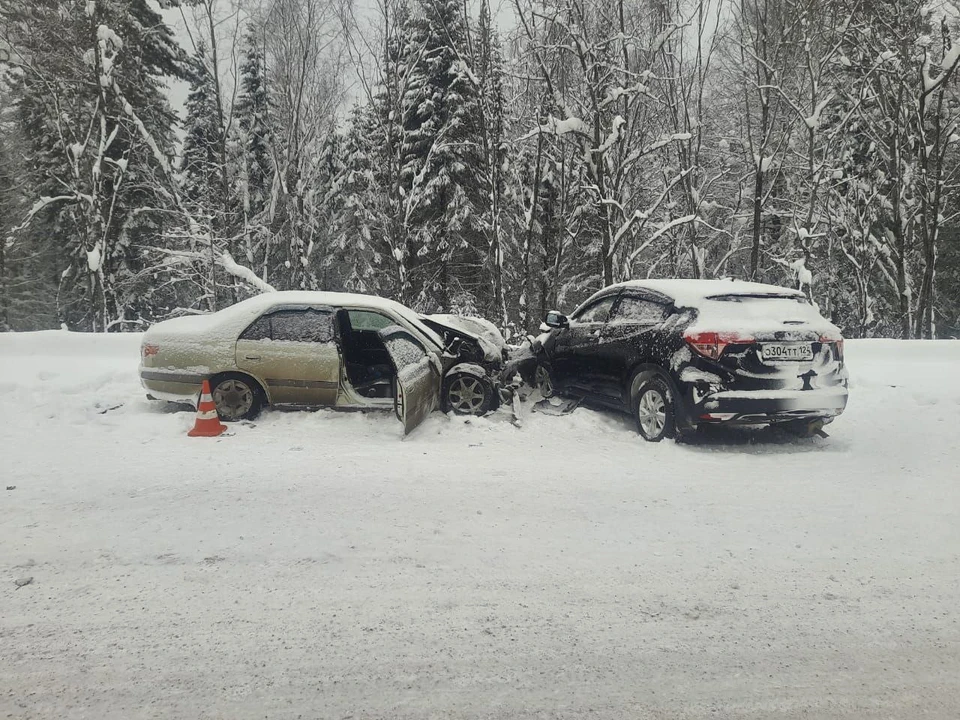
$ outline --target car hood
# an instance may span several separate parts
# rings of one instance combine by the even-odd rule
[[[498,361],[502,359],[506,344],[502,335],[493,323],[481,318],[446,314],[425,315],[423,320],[476,340],[482,349],[487,360]]]

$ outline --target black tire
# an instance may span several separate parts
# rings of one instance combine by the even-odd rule
[[[259,383],[248,376],[240,373],[224,373],[214,377],[211,381],[211,391],[220,419],[225,422],[233,422],[252,419],[258,415],[266,403],[265,393]]]
[[[639,434],[646,440],[650,442],[659,442],[665,438],[676,437],[676,417],[675,413],[673,395],[668,384],[663,378],[653,377],[642,384],[638,390],[632,404],[633,416],[636,422]]]
[[[550,398],[557,395],[556,386],[553,377],[552,369],[548,363],[544,362],[537,363],[534,373],[534,378],[533,387],[540,391],[542,398]]]
[[[444,412],[453,412],[459,415],[484,415],[492,409],[494,404],[494,388],[488,380],[469,373],[455,372],[445,379],[442,390],[442,408]]]

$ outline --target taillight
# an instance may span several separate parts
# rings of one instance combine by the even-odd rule
[[[822,335],[819,339],[821,343],[830,344],[834,345],[837,359],[842,362],[844,357],[844,338],[837,336]]]
[[[687,343],[701,355],[716,360],[721,356],[728,345],[735,344],[750,344],[754,342],[754,337],[740,333],[694,332],[688,332],[683,336]]]
[[[142,354],[144,358],[150,357],[158,354],[160,349],[158,345],[148,344],[144,344],[142,347]]]

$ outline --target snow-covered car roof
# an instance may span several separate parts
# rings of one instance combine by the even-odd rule
[[[650,280],[633,280],[614,285],[607,289],[618,288],[647,289],[669,297],[679,306],[697,305],[701,301],[719,296],[740,295],[770,295],[784,297],[804,297],[798,290],[768,284],[734,280],[700,279],[652,279]]]
[[[378,310],[398,316],[414,326],[441,349],[444,342],[433,330],[425,326],[417,313],[398,302],[377,296],[361,294],[317,291],[276,291],[261,294],[247,299],[214,313],[202,315],[191,315],[164,321],[150,330],[166,332],[180,332],[190,334],[206,334],[213,336],[237,332],[271,308],[286,306],[323,305],[333,307]]]
[[[778,331],[798,326],[827,333],[839,335],[839,329],[820,315],[817,306],[808,302],[805,295],[798,290],[767,284],[735,280],[654,279],[628,281],[607,287],[594,295],[580,307],[585,306],[598,297],[606,296],[624,289],[648,290],[670,298],[678,308],[696,308],[697,318],[692,328],[708,328],[715,331]],[[765,298],[761,303],[726,302],[739,296]]]
[[[278,291],[262,294],[249,298],[221,311],[225,313],[254,313],[263,311],[278,304],[289,305],[327,305],[341,307],[360,307],[400,312],[413,313],[410,309],[395,301],[377,296],[354,293],[315,291]]]

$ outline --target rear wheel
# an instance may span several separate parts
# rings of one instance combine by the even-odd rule
[[[221,421],[232,422],[256,417],[264,405],[264,395],[262,390],[256,382],[244,375],[233,373],[229,373],[215,377],[212,382],[212,397]]]
[[[489,382],[476,376],[464,373],[456,373],[447,379],[444,385],[443,400],[445,411],[452,411],[456,414],[465,415],[482,415],[490,411],[493,405],[494,393],[493,388]]]
[[[671,392],[666,382],[662,378],[654,377],[641,385],[634,400],[633,405],[634,414],[639,432],[644,439],[651,442],[658,442],[665,438],[674,437],[676,431],[674,411]]]

